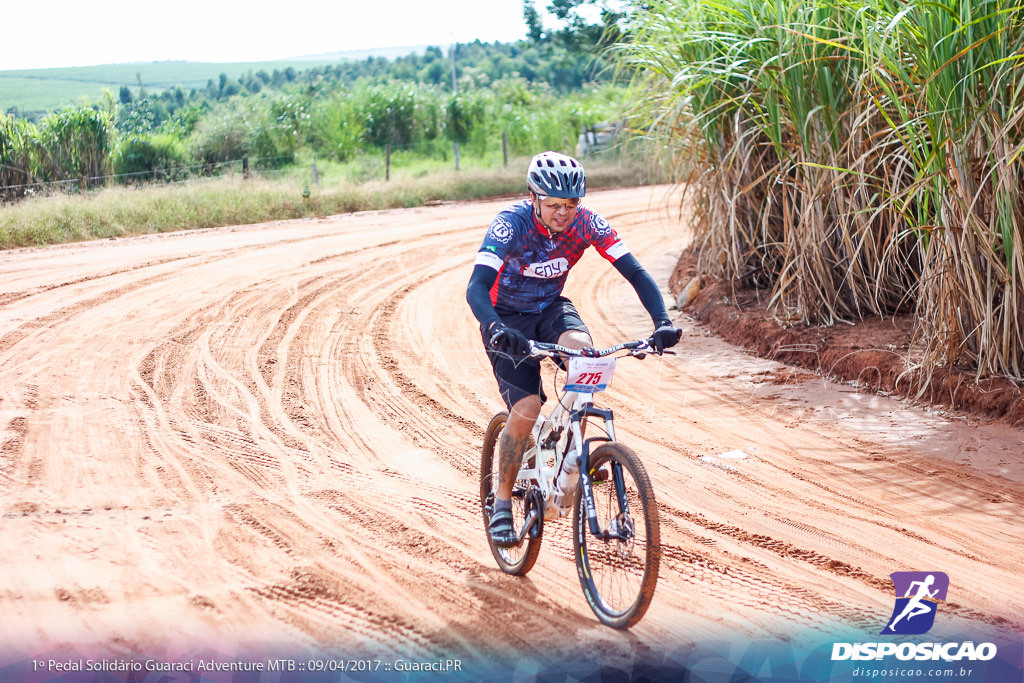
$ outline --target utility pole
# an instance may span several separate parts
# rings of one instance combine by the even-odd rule
[[[457,96],[457,84],[455,62],[455,52],[456,46],[453,35],[452,37],[450,51],[450,57],[453,97]],[[454,143],[454,148],[455,170],[459,171],[459,144],[456,140]]]
[[[450,44],[450,60],[453,94],[457,94],[456,66],[455,68],[455,46],[454,39],[452,36],[452,41]]]

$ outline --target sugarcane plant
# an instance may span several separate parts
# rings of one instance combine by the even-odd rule
[[[629,41],[615,46],[618,62],[636,73],[633,117],[648,121],[647,130],[691,172],[687,185],[694,198],[695,249],[702,271],[769,289],[772,313],[784,322],[822,324],[916,311],[918,350],[914,363],[968,367],[981,376],[1003,375],[1021,379],[1024,368],[1024,262],[1021,152],[1024,145],[1024,8],[1006,0],[900,2],[896,0],[690,0],[683,2],[654,1],[632,15]]]

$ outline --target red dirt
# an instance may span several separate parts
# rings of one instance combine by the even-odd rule
[[[464,292],[486,225],[508,200],[384,211],[0,252],[0,616],[0,681],[109,681],[113,678],[65,675],[50,662],[110,661],[300,663],[360,657],[387,666],[458,659],[470,670],[508,670],[510,680],[564,680],[537,673],[577,657],[640,680],[640,666],[686,661],[705,668],[688,680],[722,680],[721,658],[756,656],[763,643],[831,643],[854,631],[878,634],[893,606],[892,572],[920,568],[945,572],[952,582],[936,638],[968,633],[1019,643],[1024,629],[1024,515],[1024,433],[1006,424],[953,419],[750,355],[673,310],[684,336],[674,355],[625,360],[598,404],[615,411],[617,438],[640,455],[657,492],[662,558],[654,600],[641,622],[625,633],[601,626],[580,591],[569,519],[545,524],[542,554],[527,577],[505,575],[487,549],[480,505],[480,446],[485,427],[502,406]],[[667,188],[590,192],[587,203],[607,218],[659,284],[665,285],[688,241]],[[628,283],[592,249],[574,269],[566,289],[602,346],[648,334],[651,322]],[[753,311],[707,304],[723,297],[711,286],[693,310],[728,320],[721,334],[770,335]],[[807,366],[840,372],[841,350],[805,333],[773,331],[777,359],[787,344],[814,343],[817,357],[792,357]],[[330,669],[315,679],[429,681],[392,670],[349,677]],[[258,680],[309,680],[277,668]],[[862,349],[887,349],[875,332],[857,342]],[[582,668],[572,680],[599,680]]]
[[[1000,420],[1016,427],[1024,427],[1024,385],[1006,378],[978,379],[974,374],[954,368],[940,368],[928,374],[912,362],[915,319],[911,314],[887,318],[869,318],[852,325],[842,324],[830,326],[784,325],[767,312],[767,294],[752,288],[741,288],[728,281],[701,275],[701,288],[685,306],[685,312],[717,336],[760,357],[811,370],[831,380],[850,383],[861,391],[900,397],[979,420]],[[674,270],[668,284],[675,297],[697,276],[696,258],[685,252]]]

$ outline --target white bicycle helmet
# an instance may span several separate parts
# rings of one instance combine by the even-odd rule
[[[579,198],[586,195],[586,183],[585,172],[581,164],[574,158],[552,151],[547,151],[533,156],[527,174],[527,185],[530,190],[539,195],[561,198]]]

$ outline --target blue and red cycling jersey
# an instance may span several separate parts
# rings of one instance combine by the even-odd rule
[[[573,221],[565,231],[553,235],[534,218],[531,200],[526,199],[499,213],[491,223],[474,263],[493,268],[499,272],[490,293],[491,303],[498,309],[528,313],[539,313],[561,294],[571,267],[577,263],[588,246],[594,246],[604,258],[613,263],[630,252],[615,231],[602,216],[581,205]]]

